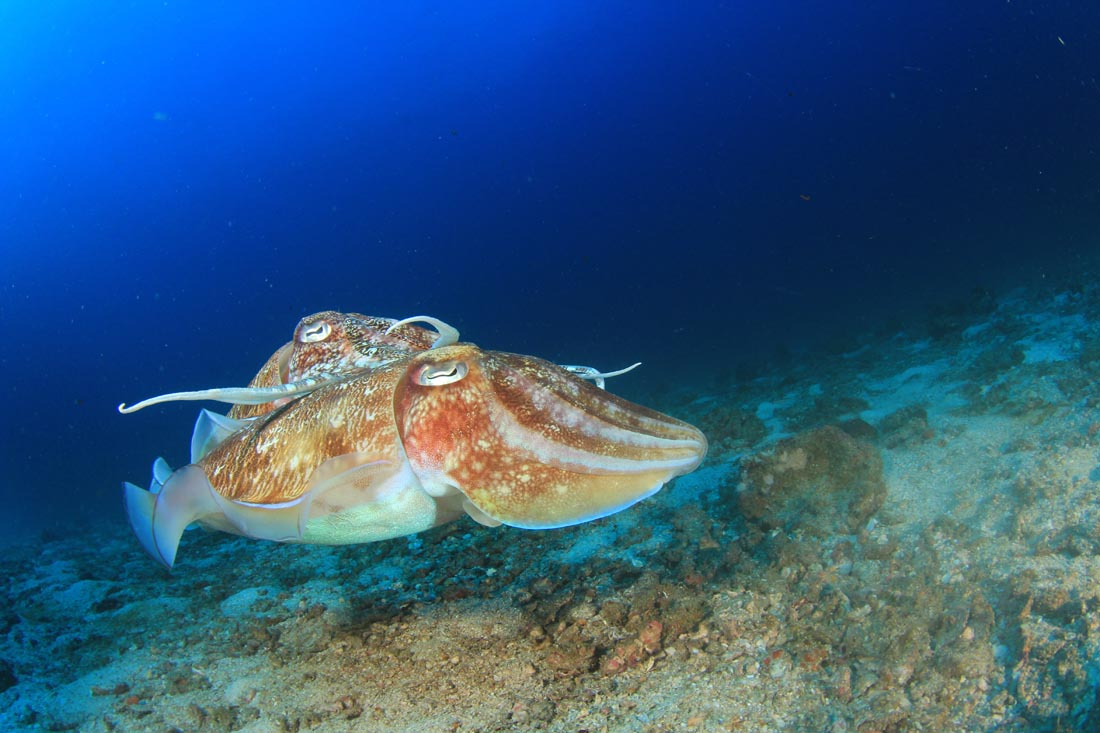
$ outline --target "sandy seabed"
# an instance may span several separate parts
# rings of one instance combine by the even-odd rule
[[[344,548],[278,545],[199,531],[187,532],[171,575],[145,556],[122,522],[8,549],[0,560],[0,729],[7,731],[647,731],[1050,731],[1100,728],[1100,379],[1100,288],[976,294],[970,301],[939,309],[911,330],[859,337],[823,350],[721,375],[704,389],[674,388],[640,401],[702,426],[712,444],[704,466],[628,511],[583,526],[543,532],[481,527],[467,519],[412,538]]]

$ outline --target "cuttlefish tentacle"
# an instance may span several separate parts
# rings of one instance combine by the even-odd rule
[[[615,371],[607,372],[600,372],[596,369],[588,366],[570,365],[559,365],[564,369],[584,379],[592,380],[599,389],[605,389],[605,379],[624,374],[631,371],[641,365],[643,362],[637,362],[632,365]]]
[[[296,382],[265,387],[221,388],[171,393],[150,398],[129,406],[122,402],[118,407],[119,413],[128,414],[156,404],[179,401],[209,400],[232,404],[244,404],[248,405],[263,404],[312,392],[324,385],[342,378],[342,375],[324,375],[300,380]]]
[[[430,348],[439,348],[452,345],[459,341],[459,331],[441,320],[430,316],[421,315],[409,317],[396,321],[384,333],[389,334],[401,326],[414,323],[426,323],[432,326],[440,334]]]

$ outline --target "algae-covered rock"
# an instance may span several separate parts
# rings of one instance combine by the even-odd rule
[[[891,449],[915,445],[932,437],[933,433],[929,425],[927,411],[921,405],[911,405],[895,411],[885,416],[879,425],[886,447]]]
[[[756,520],[768,528],[802,529],[821,535],[854,533],[864,526],[869,518],[882,506],[886,493],[881,455],[874,446],[854,438],[838,428],[829,425],[781,441],[769,452],[748,457],[742,462],[742,481],[738,488],[738,500],[741,511],[749,520]]]

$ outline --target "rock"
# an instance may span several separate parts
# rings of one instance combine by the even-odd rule
[[[783,440],[768,452],[747,457],[742,463],[741,483],[738,487],[738,502],[744,517],[758,522],[766,528],[802,529],[821,536],[856,533],[881,508],[886,494],[882,458],[874,446],[854,438],[837,427],[826,426]]]
[[[242,589],[221,601],[220,610],[226,617],[233,618],[247,619],[257,615],[257,606],[271,606],[278,595],[278,589],[272,586],[250,587]]]
[[[844,421],[839,424],[840,429],[852,437],[862,441],[872,442],[878,439],[878,432],[874,427],[864,420],[860,418],[855,418]]]
[[[887,448],[894,448],[918,444],[933,436],[933,432],[930,428],[926,410],[918,405],[911,405],[886,415],[878,425]]]

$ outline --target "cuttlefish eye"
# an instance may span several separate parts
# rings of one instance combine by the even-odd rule
[[[426,365],[420,369],[416,376],[416,382],[423,386],[441,386],[456,382],[464,378],[468,372],[468,366],[463,361],[448,361],[437,364]]]
[[[332,327],[330,323],[324,320],[321,320],[302,329],[298,340],[302,343],[314,343],[326,340],[332,334]]]

